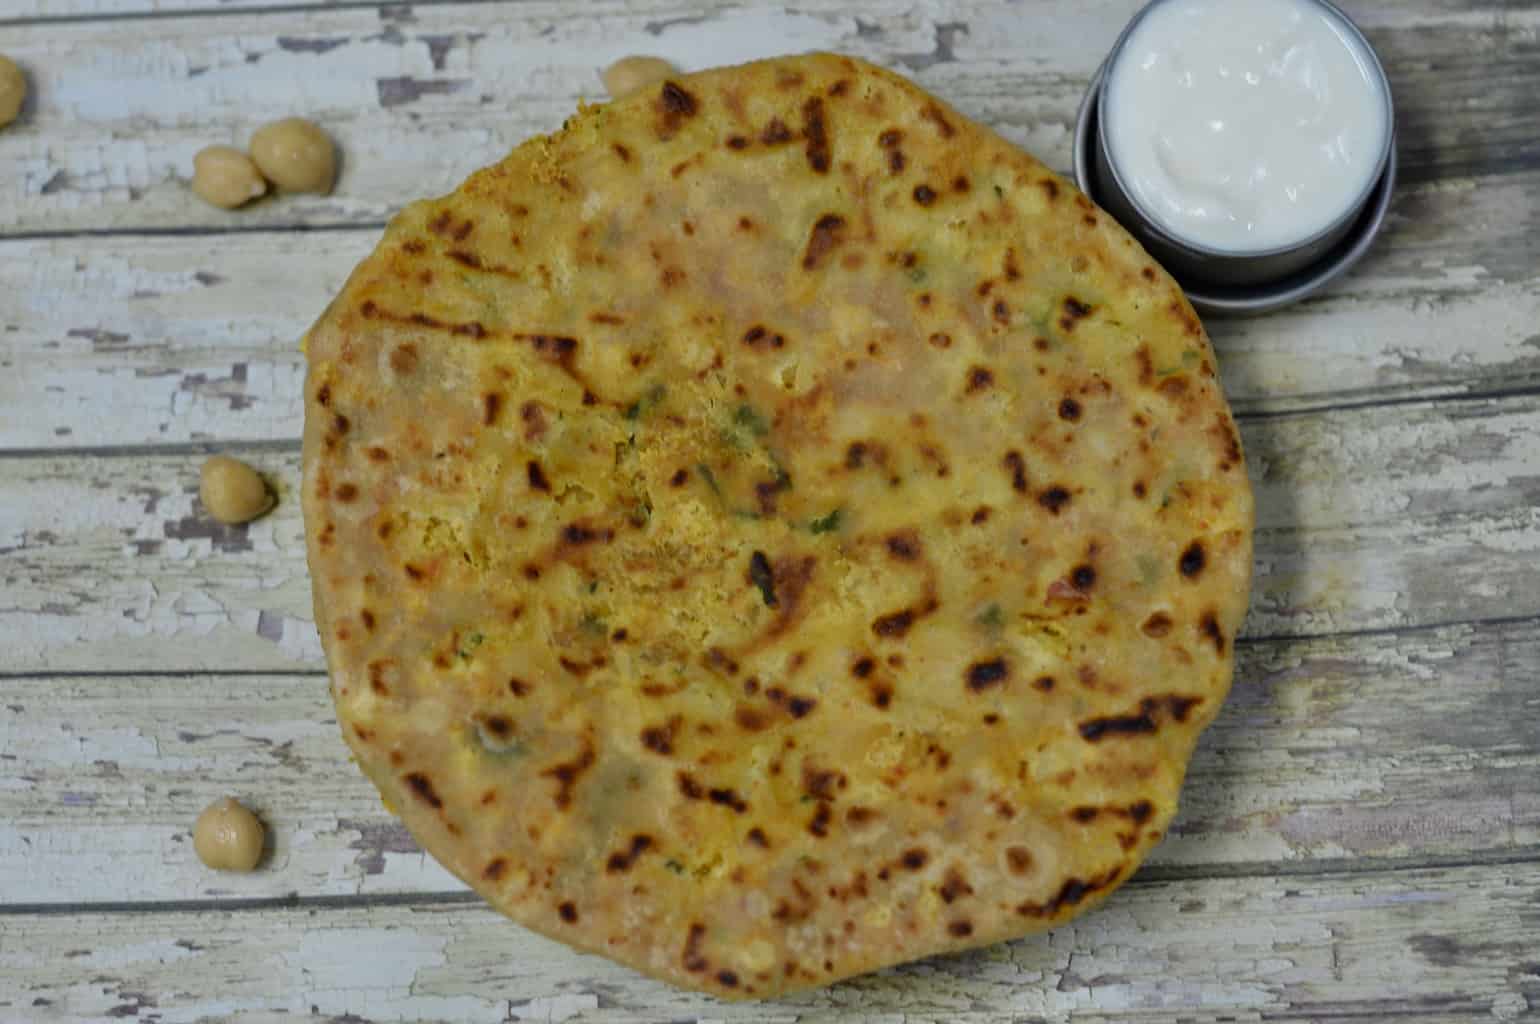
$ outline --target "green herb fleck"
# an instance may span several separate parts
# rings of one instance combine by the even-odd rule
[[[1185,349],[1182,354],[1181,359],[1182,365],[1189,368],[1195,366],[1200,360],[1200,356],[1197,350],[1193,349]]]
[[[624,415],[627,420],[633,421],[660,405],[666,393],[665,385],[658,384],[651,386],[643,396],[632,403],[625,409]]]
[[[713,494],[720,498],[722,492],[713,472],[709,466],[703,463],[699,463],[696,467],[698,473],[704,481]]]
[[[991,629],[997,629],[1004,624],[1004,612],[998,604],[992,603],[983,610],[977,617],[975,621],[980,626]]]
[[[683,875],[685,871],[684,865],[676,859],[670,858],[665,863],[665,868],[677,875]]]
[[[609,631],[606,620],[594,612],[586,612],[580,622],[580,627],[584,632],[598,636],[607,636]]]
[[[755,437],[762,437],[769,432],[769,425],[760,413],[746,403],[738,406],[734,414],[734,421],[737,425],[746,429]]]
[[[907,275],[911,282],[917,284],[924,283],[928,277],[927,271],[921,267],[914,267],[909,270]]]
[[[813,534],[821,534],[836,531],[840,529],[842,518],[842,509],[835,509],[824,516],[811,521],[809,528]]]
[[[456,651],[458,657],[464,660],[469,660],[472,656],[472,652],[484,642],[484,636],[479,632],[472,632],[461,638]]]

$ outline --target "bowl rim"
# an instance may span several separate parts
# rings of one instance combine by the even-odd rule
[[[1368,201],[1359,212],[1359,221],[1350,226],[1344,239],[1319,261],[1278,281],[1264,285],[1205,291],[1202,286],[1184,289],[1190,301],[1210,314],[1227,315],[1252,315],[1269,312],[1294,304],[1316,293],[1352,269],[1367,253],[1379,235],[1393,197],[1397,168],[1397,157],[1394,146],[1385,172],[1376,183]]]
[[[1126,24],[1095,75],[1099,86],[1094,100],[1097,116],[1096,144],[1100,147],[1114,186],[1140,217],[1147,229],[1172,246],[1204,259],[1263,260],[1290,254],[1319,244],[1356,221],[1380,184],[1395,145],[1395,106],[1390,81],[1376,50],[1357,24],[1331,0],[1300,0],[1323,9],[1343,27],[1367,57],[1370,70],[1380,85],[1386,130],[1373,173],[1364,188],[1341,214],[1323,228],[1300,240],[1264,249],[1221,249],[1188,239],[1168,229],[1126,185],[1113,158],[1107,135],[1105,110],[1109,72],[1135,30],[1152,11],[1175,0],[1149,0]]]
[[[1215,286],[1210,291],[1173,273],[1190,302],[1201,314],[1238,316],[1259,315],[1291,305],[1317,292],[1355,266],[1367,252],[1380,233],[1394,195],[1398,171],[1397,147],[1394,136],[1384,172],[1377,181],[1359,214],[1360,222],[1350,227],[1345,238],[1313,264],[1270,284],[1231,287]],[[1079,111],[1074,139],[1073,172],[1077,187],[1094,201],[1097,197],[1092,151],[1098,97],[1103,77],[1101,68],[1093,76]]]

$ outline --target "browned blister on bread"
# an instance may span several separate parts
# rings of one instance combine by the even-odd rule
[[[1193,743],[1225,699],[1249,584],[1253,514],[1246,468],[1204,331],[1177,287],[1121,229],[1061,177],[901,78],[859,61],[820,54],[678,77],[577,115],[556,135],[533,139],[444,198],[408,206],[309,335],[304,500],[317,610],[341,726],[360,763],[428,851],[519,923],[674,983],[737,998],[761,997],[1051,927],[1103,900],[1131,874],[1170,822]]]

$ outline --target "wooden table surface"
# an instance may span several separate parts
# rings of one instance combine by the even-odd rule
[[[380,3],[356,0],[0,0],[0,48],[26,67],[35,93],[20,122],[0,134],[0,1020],[254,1021],[312,1014],[340,1021],[822,1021],[1513,1020],[1540,1017],[1540,90],[1540,3],[1452,0],[1347,3],[1382,53],[1398,95],[1402,177],[1385,236],[1359,270],[1322,296],[1266,319],[1209,323],[1242,427],[1259,506],[1256,583],[1232,698],[1196,755],[1180,819],[1148,866],[1102,910],[1049,935],[909,966],[772,1004],[719,1004],[535,937],[497,917],[420,851],[349,762],[333,718],[310,607],[299,507],[300,337],[403,199],[442,191],[599,93],[598,68],[632,51],[663,55],[688,69],[813,47],[843,50],[898,69],[1064,170],[1079,97],[1136,0],[804,0],[773,4],[663,0]],[[339,138],[346,160],[335,195],[278,199],[228,214],[194,200],[187,186],[194,151],[295,112],[315,117]],[[233,792],[270,823],[272,854],[255,875],[212,874],[195,860],[188,831],[202,806]],[[229,450],[273,475],[283,495],[276,513],[242,530],[211,525],[194,502],[201,458]]]

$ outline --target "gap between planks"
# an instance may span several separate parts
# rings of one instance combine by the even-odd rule
[[[0,250],[8,243],[83,239],[194,238],[252,235],[287,235],[330,232],[366,233],[381,232],[390,224],[391,216],[353,221],[297,220],[253,223],[191,224],[162,227],[135,225],[121,227],[0,230]],[[1508,178],[1519,178],[1535,173],[1537,160],[1522,155],[1474,162],[1420,175],[1411,167],[1399,175],[1397,186],[1398,196],[1413,188],[1474,183],[1496,183]],[[1295,308],[1307,308],[1311,299]],[[1070,176],[1067,170],[1058,173]]]
[[[0,29],[40,27],[92,23],[111,23],[171,20],[197,18],[204,19],[237,16],[264,16],[305,15],[356,10],[376,10],[389,7],[424,7],[448,5],[473,6],[513,2],[518,0],[411,0],[406,5],[397,0],[329,0],[323,6],[316,3],[300,3],[219,7],[193,7],[184,9],[93,12],[66,14],[41,14],[0,18]]]
[[[404,0],[311,0],[307,2],[271,4],[258,3],[244,6],[237,3],[221,7],[210,6],[164,9],[25,15],[0,19],[0,29],[100,22],[104,23],[251,16],[313,15],[360,10],[384,10],[406,8],[502,6],[514,6],[536,0]]]
[[[170,457],[222,454],[297,454],[301,448],[301,438],[294,438],[205,440],[156,444],[139,443],[116,445],[0,448],[0,459]],[[1238,422],[1260,422],[1279,419],[1305,417],[1397,407],[1501,401],[1540,397],[1540,383],[1512,387],[1477,390],[1454,390],[1414,395],[1396,395],[1379,398],[1348,399],[1282,409],[1250,409],[1233,414]]]
[[[206,225],[183,225],[160,228],[145,226],[114,228],[81,228],[51,231],[43,230],[0,232],[0,245],[32,241],[54,241],[76,239],[191,238],[249,235],[286,235],[325,232],[345,232],[362,233],[383,231],[390,221],[382,219],[351,222],[296,221],[289,223],[277,223]]]
[[[1281,634],[1238,635],[1233,642],[1237,648],[1261,648],[1276,644],[1375,638],[1409,637],[1453,629],[1480,629],[1540,625],[1540,615],[1515,615],[1455,619],[1410,625]],[[235,677],[263,678],[278,675],[306,678],[328,678],[330,672],[325,668],[295,668],[218,669],[36,670],[0,670],[0,680],[49,680],[134,679],[149,676],[168,678],[205,678],[212,674]]]
[[[1161,887],[1185,883],[1225,880],[1359,878],[1402,875],[1416,872],[1472,869],[1540,864],[1540,845],[1507,851],[1481,851],[1468,856],[1407,857],[1391,859],[1337,858],[1302,861],[1278,860],[1239,864],[1143,865],[1119,891]],[[147,914],[202,914],[210,912],[253,912],[277,910],[341,910],[389,907],[421,908],[481,904],[485,902],[477,892],[469,891],[334,894],[307,896],[294,893],[284,896],[131,901],[90,901],[47,903],[0,903],[0,917]]]

